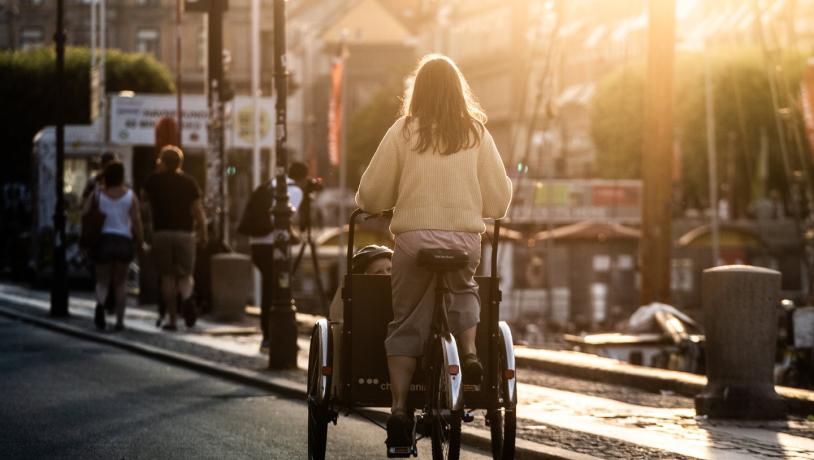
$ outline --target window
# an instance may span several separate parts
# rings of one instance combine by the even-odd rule
[[[592,315],[593,323],[596,325],[603,322],[606,318],[607,308],[607,299],[608,289],[606,284],[602,283],[591,283],[590,293],[592,309]]]
[[[154,29],[141,29],[137,31],[136,46],[136,51],[144,53],[152,53],[156,58],[160,58],[160,36],[158,30]]]
[[[42,46],[44,42],[44,33],[42,29],[38,27],[27,27],[22,29],[20,39],[20,45],[21,49],[25,50],[30,49],[36,47]]]
[[[634,259],[632,255],[628,254],[618,255],[617,262],[617,268],[621,270],[634,270]]]
[[[671,284],[675,291],[688,292],[692,292],[694,288],[694,282],[693,259],[689,258],[678,258],[672,260],[671,267]]]
[[[611,263],[611,257],[608,255],[595,255],[593,258],[593,270],[596,272],[605,272],[609,271]]]

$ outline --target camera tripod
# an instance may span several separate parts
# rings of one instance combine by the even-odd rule
[[[323,313],[327,313],[327,308],[324,291],[319,266],[316,245],[313,239],[312,232],[311,212],[312,196],[314,192],[308,190],[304,195],[299,214],[301,218],[300,225],[300,231],[306,235],[302,240],[298,253],[293,265],[292,272],[292,276],[296,275],[299,266],[305,251],[306,245],[310,250],[311,258],[319,297],[320,307]]]

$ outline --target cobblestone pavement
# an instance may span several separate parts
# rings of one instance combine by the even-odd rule
[[[585,395],[576,395],[572,392],[521,383],[518,390],[523,402],[518,408],[518,417],[544,424],[624,441],[651,448],[665,450],[688,457],[719,459],[780,458],[797,459],[814,459],[814,423],[796,419],[780,423],[774,422],[756,423],[709,421],[702,417],[696,417],[693,409],[681,408],[656,408]]]
[[[604,398],[628,403],[657,408],[679,408],[692,409],[695,405],[691,398],[669,392],[653,393],[635,388],[599,382],[590,381],[556,375],[530,369],[520,369],[518,377],[524,383]]]
[[[796,419],[781,423],[749,423],[715,422],[695,417],[691,398],[670,394],[657,394],[620,386],[556,376],[529,369],[520,369],[518,436],[524,439],[603,458],[656,459],[706,458],[720,460],[758,458],[814,459],[814,423]],[[155,327],[156,314],[154,308],[128,308],[126,327],[121,337],[232,366],[266,372],[267,360],[259,351],[260,336],[253,318],[227,325],[201,319],[194,329],[170,333],[163,332]],[[0,301],[39,314],[47,310],[47,294],[0,283]],[[72,323],[90,328],[94,303],[89,295],[71,298]],[[300,337],[299,370],[272,374],[304,384],[308,348],[307,338]],[[476,417],[475,427],[483,427],[482,417]]]

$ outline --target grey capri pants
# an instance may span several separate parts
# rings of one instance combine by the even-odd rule
[[[424,345],[430,334],[435,292],[434,274],[417,266],[417,255],[420,249],[429,248],[442,248],[463,250],[469,253],[469,264],[462,270],[445,273],[445,280],[451,292],[451,301],[447,299],[449,328],[454,335],[478,324],[480,316],[480,300],[474,274],[480,262],[481,244],[481,234],[474,233],[432,230],[415,230],[396,235],[391,280],[394,320],[389,324],[385,347],[388,356],[403,356],[418,357],[423,354]]]

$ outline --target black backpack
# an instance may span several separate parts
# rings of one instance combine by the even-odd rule
[[[251,237],[261,237],[270,233],[273,229],[273,224],[271,216],[271,208],[273,204],[273,190],[270,179],[257,187],[252,193],[249,198],[238,226],[237,231],[242,234]]]

